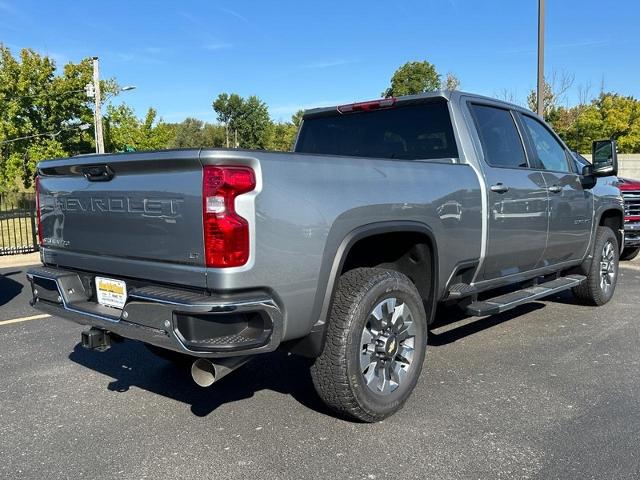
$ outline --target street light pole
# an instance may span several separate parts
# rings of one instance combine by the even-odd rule
[[[94,118],[95,132],[96,153],[100,154],[104,154],[104,145],[103,128],[101,110],[101,96],[99,74],[99,61],[98,57],[93,57],[93,79],[94,101]]]
[[[545,88],[544,73],[544,28],[545,6],[545,0],[538,0],[538,51],[537,74],[537,112],[539,116],[544,117],[544,92]]]

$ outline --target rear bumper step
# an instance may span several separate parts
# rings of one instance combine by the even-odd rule
[[[172,350],[200,357],[228,357],[261,353],[276,350],[282,338],[283,324],[282,313],[276,302],[264,292],[237,293],[212,296],[158,286],[146,286],[128,289],[126,305],[121,310],[100,305],[95,300],[93,289],[95,275],[49,267],[36,267],[28,270],[27,277],[32,287],[33,298],[31,303],[38,310],[112,333],[122,337],[141,341]]]
[[[481,301],[474,301],[466,307],[466,313],[475,316],[485,316],[500,313],[541,298],[575,287],[584,281],[586,277],[582,275],[571,275],[563,277],[533,286]]]

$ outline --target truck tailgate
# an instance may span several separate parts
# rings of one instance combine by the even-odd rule
[[[46,260],[48,254],[57,264],[78,267],[93,271],[107,270],[111,274],[130,275],[145,279],[149,276],[165,276],[157,280],[171,282],[171,277],[166,276],[170,264],[183,271],[185,267],[201,267],[201,278],[191,278],[190,284],[205,285],[202,227],[202,169],[197,151],[191,150],[80,157],[50,161],[40,164],[38,187],[42,230],[41,239]],[[145,263],[165,263],[164,268],[147,268]],[[133,275],[131,265],[143,266]]]

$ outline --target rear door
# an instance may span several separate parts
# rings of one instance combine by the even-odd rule
[[[582,177],[576,170],[571,154],[547,126],[535,117],[519,113],[525,134],[528,138],[531,155],[537,163],[545,180],[549,196],[549,229],[547,245],[543,259],[545,265],[551,265],[583,258],[589,243],[592,229],[593,207],[593,195],[591,190],[583,188]]]
[[[469,105],[475,124],[484,159],[483,170],[486,178],[489,216],[487,244],[483,270],[483,279],[488,280],[533,269],[539,265],[546,246],[547,230],[548,199],[545,181],[541,172],[532,169],[514,115],[510,110],[487,104],[473,103]]]

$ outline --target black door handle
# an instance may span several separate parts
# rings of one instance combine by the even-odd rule
[[[509,191],[509,187],[500,182],[490,187],[491,191],[497,193],[501,194],[505,193]]]
[[[548,188],[548,190],[549,192],[554,193],[559,193],[562,191],[562,187],[558,185],[553,185]]]

